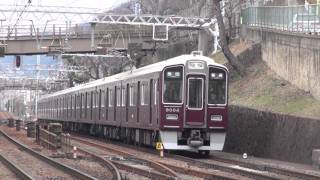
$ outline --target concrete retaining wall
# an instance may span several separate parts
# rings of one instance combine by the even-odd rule
[[[262,30],[250,28],[242,28],[242,37],[248,40],[261,43],[262,51],[262,58],[272,70],[274,70],[278,75],[287,80],[301,89],[311,93],[314,97],[320,100],[320,37],[316,36],[299,34],[290,34],[282,32]]]
[[[320,149],[320,120],[297,117],[260,111],[242,107],[230,106],[229,117],[229,129],[228,129],[224,151],[241,154],[245,152],[252,156],[262,157],[307,164],[311,164],[312,149]]]

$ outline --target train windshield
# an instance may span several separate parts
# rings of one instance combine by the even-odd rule
[[[182,91],[183,85],[182,87],[183,81],[183,68],[179,66],[180,67],[175,67],[167,68],[164,72],[164,78],[163,97],[163,102],[166,103],[182,103]]]
[[[211,104],[226,104],[226,90],[227,86],[226,81],[227,77],[226,76],[226,71],[222,69],[213,68],[211,67],[209,71],[209,78],[208,97],[208,103]]]

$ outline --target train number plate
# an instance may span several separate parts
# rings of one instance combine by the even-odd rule
[[[167,108],[164,110],[168,113],[178,113],[179,112],[179,108]]]

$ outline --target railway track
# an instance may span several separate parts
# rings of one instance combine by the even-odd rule
[[[240,166],[236,164],[225,163],[223,162],[211,160],[201,160],[179,155],[172,155],[169,157],[172,157],[198,166],[203,168],[214,169],[220,170],[226,172],[233,173],[244,176],[249,178],[263,180],[276,180],[291,179],[295,179],[295,178],[288,176],[271,172],[264,170],[258,170],[250,168]]]
[[[25,172],[19,167],[14,163],[9,160],[4,156],[0,154],[0,162],[8,168],[6,169],[8,169],[13,173],[12,176],[14,176],[15,174],[16,178],[17,178],[25,180],[33,180],[33,179],[30,175]],[[6,178],[14,179],[14,177],[4,177],[4,178],[8,179]],[[4,171],[2,168],[1,171]]]
[[[155,178],[166,179],[170,178],[173,179],[187,178],[216,179],[251,179],[245,177],[234,174],[226,173],[221,171],[213,170],[205,171],[200,168],[195,168],[190,164],[186,166],[180,166],[178,162],[173,162],[173,160],[166,159],[167,163],[163,161],[156,160],[160,157],[154,155],[146,154],[143,152],[138,153],[134,153],[126,148],[122,147],[117,148],[109,145],[102,142],[94,141],[92,139],[88,139],[81,137],[76,137],[72,136],[73,143],[79,146],[83,146],[84,145],[93,147],[102,150],[106,152],[112,152],[119,155],[123,156],[123,158],[128,159],[132,158],[146,163],[156,169],[163,174],[168,175],[160,178],[159,173],[154,176]],[[119,165],[119,162],[113,161],[117,165]],[[139,174],[145,176],[141,173],[137,173]],[[186,175],[189,177],[182,177]]]
[[[95,156],[96,160],[101,161],[111,161],[116,167],[120,169],[128,172],[132,172],[137,175],[153,179],[173,179],[177,178],[176,173],[172,171],[168,168],[160,164],[147,160],[134,157],[124,152],[114,149],[102,146],[96,143],[91,143],[81,139],[74,138],[75,142],[71,144],[76,145],[78,150],[82,153],[92,155],[90,156]]]
[[[245,162],[238,160],[226,158],[219,156],[213,156],[206,160],[202,160],[205,161],[210,162],[211,160],[218,161],[231,164],[235,164],[240,166],[249,168],[257,170],[262,170],[274,173],[279,174],[293,178],[300,179],[316,180],[320,179],[320,173],[316,173],[308,171],[297,169],[298,168],[293,169],[289,167],[284,167],[271,165],[266,163],[263,164],[259,163],[260,164],[251,161]]]
[[[7,154],[6,159],[11,165],[13,161],[15,164],[19,164],[20,168],[18,168],[24,171],[24,172],[28,172],[30,177],[35,179],[52,178],[78,179],[89,180],[94,180],[97,179],[87,174],[75,169],[60,163],[37,152],[20,143],[7,135],[7,134],[0,129],[1,147],[0,154]]]
[[[120,180],[121,178],[119,171],[110,161],[100,161],[95,157],[92,155],[85,154],[83,153],[78,155],[79,158],[74,159],[70,157],[73,155],[68,151],[69,150],[73,148],[63,148],[68,152],[62,151],[60,153],[49,151],[51,150],[44,149],[35,144],[34,143],[31,139],[25,136],[25,132],[17,131],[11,130],[13,129],[3,127],[2,129],[10,136],[27,145],[31,148],[38,150],[36,151],[41,151],[41,153],[48,156],[53,157],[59,162],[62,163],[86,173],[98,179],[105,179]]]
[[[192,165],[200,167],[206,169],[213,169],[242,176],[243,177],[255,179],[312,179],[310,180],[320,179],[319,173],[314,173],[307,171],[301,170],[294,168],[287,168],[268,165],[255,164],[248,162],[238,161],[215,156],[211,157],[208,159],[200,159],[174,154],[166,154],[166,156],[175,159],[185,162]],[[156,161],[162,164],[179,173],[184,173],[185,171],[183,168],[174,166],[170,162]],[[133,151],[135,148],[129,145],[122,145],[117,144],[116,146],[120,146],[126,153],[133,155],[129,152]],[[155,155],[155,151],[148,149],[140,148],[136,151]],[[194,171],[185,172],[191,175],[194,173],[201,174],[201,172]],[[200,178],[208,178],[209,174],[203,176]],[[89,142],[97,142],[92,140]],[[80,138],[84,141],[83,137]],[[115,146],[113,149],[117,149]],[[130,150],[128,152],[127,148]],[[105,144],[100,146],[106,145]]]

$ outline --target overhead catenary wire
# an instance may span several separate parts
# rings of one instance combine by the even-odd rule
[[[26,5],[24,5],[23,9],[18,16],[18,17],[13,27],[14,28],[11,28],[9,33],[8,34],[8,38],[9,38],[13,31],[19,23],[22,18],[23,13],[24,13],[31,4],[32,2],[33,1],[29,0],[28,1]]]

